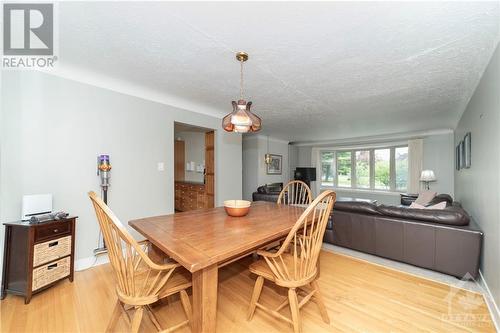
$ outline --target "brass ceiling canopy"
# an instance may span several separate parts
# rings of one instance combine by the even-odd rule
[[[245,52],[241,51],[236,53],[236,59],[241,62],[244,62],[248,60],[248,54]]]

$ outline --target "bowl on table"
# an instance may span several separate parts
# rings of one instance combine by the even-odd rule
[[[224,207],[226,212],[229,216],[236,217],[241,217],[247,215],[249,211],[251,205],[251,201],[241,200],[228,200],[224,201]]]

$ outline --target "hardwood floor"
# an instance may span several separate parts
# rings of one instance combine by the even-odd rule
[[[410,275],[349,257],[323,251],[321,255],[321,275],[319,283],[330,318],[331,325],[324,324],[315,303],[310,302],[301,309],[303,332],[414,332],[418,331],[451,332],[496,332],[482,295]],[[76,274],[74,283],[64,282],[34,297],[29,305],[24,305],[23,298],[10,295],[0,303],[0,332],[104,332],[117,298],[114,293],[114,277],[110,265],[102,265]],[[246,321],[247,308],[256,276],[251,275],[247,268],[253,260],[249,257],[222,268],[219,273],[219,300],[217,316],[217,332],[293,332],[290,325],[277,321],[262,311],[257,310],[252,321]],[[162,324],[170,326],[185,319],[180,301],[171,297],[169,306],[161,304],[154,308]],[[266,306],[277,307],[287,292],[266,283],[260,301]],[[141,327],[141,332],[155,332],[153,324],[146,318]],[[117,331],[128,331],[123,318],[117,325]],[[186,327],[176,332],[191,332]],[[291,314],[286,310],[282,310],[287,317]]]

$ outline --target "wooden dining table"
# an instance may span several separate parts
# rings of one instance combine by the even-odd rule
[[[253,202],[248,214],[243,217],[231,217],[227,215],[223,207],[191,211],[161,216],[143,218],[130,221],[129,225],[149,240],[152,244],[152,256],[167,256],[175,260],[192,273],[193,313],[191,326],[194,333],[210,333],[216,331],[218,272],[219,268],[254,252],[254,251],[286,236],[305,209],[304,207],[281,205],[268,202]]]

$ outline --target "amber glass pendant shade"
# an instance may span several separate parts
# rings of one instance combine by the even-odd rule
[[[230,132],[236,132],[240,133],[255,132],[259,131],[261,128],[261,119],[257,116],[251,112],[250,107],[251,109],[252,102],[247,102],[244,100],[239,100],[238,102],[232,101],[233,111],[229,114],[224,117],[222,121],[222,125],[224,130]]]
[[[222,126],[225,131],[241,133],[256,132],[260,130],[262,123],[261,118],[251,112],[250,107],[251,109],[252,102],[248,102],[243,99],[243,63],[248,60],[248,54],[244,52],[239,52],[236,54],[236,58],[240,63],[240,98],[238,102],[232,101],[233,111],[225,116],[222,120]]]

